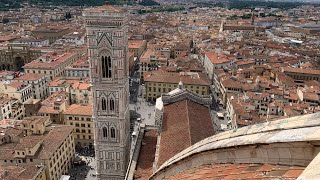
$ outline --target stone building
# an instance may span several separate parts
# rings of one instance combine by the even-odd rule
[[[3,123],[0,129],[2,133],[1,135],[0,148],[0,167],[3,166],[7,167],[10,166],[26,166],[26,165],[39,167],[43,167],[44,174],[41,170],[42,175],[38,180],[43,179],[58,180],[60,177],[68,172],[72,166],[72,163],[74,159],[75,151],[73,128],[73,126],[63,125],[56,125],[52,126],[49,117],[32,116],[24,119],[25,120],[19,120],[6,123],[8,124]],[[12,179],[6,177],[3,179]],[[24,179],[20,177],[16,179]],[[32,174],[31,170],[29,173]]]
[[[77,148],[84,147],[89,147],[90,149],[93,148],[94,140],[94,128],[92,120],[92,104],[88,105],[84,105],[72,104],[72,105],[68,107],[64,113],[65,120],[65,124],[67,125],[71,125],[75,127],[74,131],[75,137],[75,144]]]
[[[23,44],[13,43],[9,43],[7,49],[1,49],[0,52],[0,70],[21,70],[22,66],[23,66],[28,63],[37,58],[41,55],[41,51],[34,50],[30,49],[29,45]]]
[[[56,40],[60,38],[64,35],[68,33],[69,33],[70,29],[65,27],[41,27],[36,29],[31,32],[31,35],[37,37],[44,37],[45,39],[49,39],[49,44],[51,44],[55,42]]]
[[[83,14],[85,17],[88,40],[88,55],[90,63],[90,71],[92,84],[93,100],[93,118],[95,130],[95,153],[97,161],[97,179],[117,180],[124,179],[126,173],[129,157],[130,134],[129,109],[129,86],[128,77],[129,73],[128,56],[128,39],[127,14],[122,10],[108,5],[95,8],[90,8],[85,10]]]

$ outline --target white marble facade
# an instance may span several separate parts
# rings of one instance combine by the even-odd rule
[[[93,119],[95,126],[95,154],[97,162],[97,178],[102,180],[124,179],[126,172],[128,163],[130,138],[129,129],[130,131],[129,108],[129,87],[128,76],[129,72],[128,63],[128,37],[127,17],[126,13],[111,6],[102,6],[100,7],[87,9],[83,12],[86,22],[86,27],[88,42],[88,53],[90,64],[90,74],[92,83],[93,101]]]

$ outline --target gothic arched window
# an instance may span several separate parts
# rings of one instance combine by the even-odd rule
[[[103,111],[107,110],[107,104],[105,98],[102,98],[101,101],[101,106],[102,110],[105,110]]]
[[[111,127],[111,138],[115,138],[115,128],[113,127]]]
[[[106,76],[106,60],[105,56],[102,56],[101,59],[102,69],[101,74],[102,72],[102,77],[105,78]]]
[[[111,58],[112,57],[108,56],[108,78],[111,78],[112,76],[112,65]]]
[[[114,111],[115,109],[115,102],[113,98],[111,98],[110,101],[110,111]]]
[[[103,137],[106,138],[107,138],[108,134],[108,131],[106,127],[103,127]]]
[[[101,66],[102,70],[101,73],[103,78],[111,78],[112,76],[112,64],[111,57],[109,56],[102,56],[101,59]]]

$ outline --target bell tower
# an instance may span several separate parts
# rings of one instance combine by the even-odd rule
[[[93,95],[93,118],[95,129],[95,135],[94,139],[95,145],[95,154],[97,162],[97,179],[104,179],[113,180],[124,179],[126,172],[128,163],[130,138],[129,129],[130,131],[129,112],[129,87],[128,76],[129,72],[128,63],[128,38],[127,15],[122,9],[118,9],[110,5],[104,5],[104,6],[86,9],[83,13],[86,23],[87,40],[88,50],[88,56],[90,63],[90,71]]]

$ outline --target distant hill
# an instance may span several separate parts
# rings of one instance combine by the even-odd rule
[[[104,4],[106,0],[0,0],[0,11],[18,8],[20,8],[22,2],[28,2],[32,4],[36,4],[45,6],[52,5],[57,5],[76,6],[97,6],[102,5]],[[153,0],[144,0],[139,4],[146,6],[151,6],[158,5],[160,4]],[[108,0],[109,3],[114,4],[129,4],[133,1],[127,0]]]
[[[0,11],[9,10],[7,9],[14,8],[18,8],[22,7],[20,5],[22,1],[20,0],[0,0]]]

